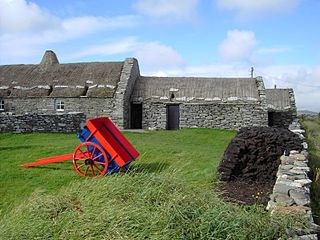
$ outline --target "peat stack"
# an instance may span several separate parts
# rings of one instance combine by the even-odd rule
[[[250,128],[245,128],[241,129],[237,136],[233,139],[226,150],[218,168],[221,181],[231,181],[235,180],[242,181],[252,181],[264,183],[275,180],[278,167],[280,163],[280,157],[285,151],[296,150],[302,150],[302,142],[298,136],[287,129],[267,127],[254,127]]]

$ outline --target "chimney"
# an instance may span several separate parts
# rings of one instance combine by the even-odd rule
[[[59,64],[59,62],[57,57],[55,53],[51,50],[46,50],[46,51],[40,63],[40,65],[44,67],[45,68],[51,66],[55,64]]]

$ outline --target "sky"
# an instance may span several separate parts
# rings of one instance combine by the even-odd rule
[[[128,57],[138,58],[141,75],[167,76],[250,77],[250,69],[254,66],[254,75],[263,77],[266,88],[294,88],[297,110],[309,110],[320,112],[320,0],[153,0],[66,0],[62,1],[50,0],[0,0],[0,64],[36,64],[40,62],[45,50],[50,49],[56,52],[60,63],[103,61],[122,61]]]

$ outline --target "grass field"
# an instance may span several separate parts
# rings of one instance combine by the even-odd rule
[[[307,133],[307,139],[309,144],[309,148],[308,150],[310,154],[309,160],[309,164],[311,168],[313,180],[311,196],[312,200],[312,208],[314,216],[315,222],[320,225],[320,118],[302,118],[302,124],[305,129]]]
[[[278,216],[271,218],[261,205],[241,206],[224,202],[214,190],[218,180],[216,170],[225,148],[236,132],[231,131],[200,129],[186,129],[179,131],[158,131],[142,133],[124,133],[142,155],[131,166],[129,172],[115,174],[98,179],[79,177],[70,162],[58,163],[32,168],[20,168],[19,165],[44,157],[70,153],[79,142],[73,134],[0,134],[0,145],[1,157],[0,164],[1,202],[0,234],[3,239],[171,239],[273,239],[287,236],[287,229],[292,229],[293,225],[302,227],[303,222],[299,218]]]

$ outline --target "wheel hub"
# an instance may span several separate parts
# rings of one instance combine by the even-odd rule
[[[85,160],[85,165],[92,165],[93,163],[92,159],[89,158]]]

